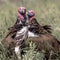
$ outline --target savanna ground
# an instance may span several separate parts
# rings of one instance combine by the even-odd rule
[[[43,25],[47,24],[51,25],[53,30],[52,29],[52,33],[59,41],[60,39],[60,0],[0,0],[0,40],[2,40],[6,35],[8,31],[8,27],[12,26],[15,22],[17,17],[17,10],[19,6],[26,6],[27,10],[33,9],[35,11],[37,20],[41,25]],[[44,55],[42,55],[44,54],[40,52],[40,55],[39,52],[34,51],[34,47],[32,46],[35,45],[31,43],[30,45],[30,49],[25,51],[27,52],[26,55],[25,54],[23,60],[43,60]],[[6,50],[5,52],[4,48],[1,47],[3,51],[4,52],[0,52],[0,60],[14,60],[17,58],[13,58],[15,57],[13,55],[11,59],[10,58],[6,58],[5,53],[6,55]],[[58,60],[58,59],[59,58],[55,59]]]

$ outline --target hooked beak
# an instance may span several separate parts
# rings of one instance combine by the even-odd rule
[[[24,13],[25,13],[24,9],[23,12]]]
[[[26,12],[26,16],[28,17],[28,12]]]
[[[26,15],[28,15],[28,12],[26,12]]]
[[[24,13],[22,14],[26,13],[26,10],[21,11]]]

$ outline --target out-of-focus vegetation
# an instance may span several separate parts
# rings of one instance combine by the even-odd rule
[[[60,27],[60,0],[0,0],[0,40],[2,40],[6,35],[8,31],[8,27],[12,26],[15,22],[17,17],[17,11],[19,6],[24,6],[28,9],[26,10],[30,10],[33,9],[35,11],[36,15],[36,17],[39,23],[43,25],[48,24],[50,24],[51,25],[53,30],[52,29],[52,34],[58,39],[60,40],[60,29],[59,31]],[[25,60],[33,60],[32,57],[30,57],[32,54],[34,57],[36,54],[37,57],[41,56],[43,54],[39,55],[39,53],[38,52],[34,55],[34,50],[32,48],[31,51],[30,49],[24,57]],[[7,60],[5,59],[6,57],[3,59],[0,60]],[[41,60],[39,58],[37,59],[34,60]],[[32,53],[29,55],[30,51]]]

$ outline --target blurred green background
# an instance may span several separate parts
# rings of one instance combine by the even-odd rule
[[[48,25],[46,24],[51,25],[52,29],[52,35],[54,35],[59,41],[60,39],[60,0],[0,0],[0,40],[2,40],[6,35],[8,31],[8,27],[11,27],[15,22],[17,18],[17,11],[19,6],[24,6],[28,9],[26,10],[30,10],[33,9],[35,11],[37,20],[41,25]],[[33,60],[32,57],[33,56],[38,58],[38,57],[42,56],[41,52],[39,56],[39,53],[36,53],[36,55],[34,55],[35,53],[33,49],[32,49],[28,51],[23,60]],[[3,55],[0,54],[0,58],[1,56],[3,59]],[[5,56],[3,60],[6,60],[6,58]],[[13,60],[15,59],[11,59],[9,60]],[[2,60],[1,57],[0,60]],[[39,60],[40,60],[40,59],[36,59]],[[42,57],[41,59],[42,60]]]
[[[53,33],[52,34],[58,38],[56,39],[60,39],[60,0],[0,0],[0,38],[3,38],[5,35],[7,31],[7,28],[11,26],[15,23],[17,16],[17,11],[19,6],[24,6],[28,9],[26,10],[30,10],[33,9],[35,11],[36,15],[36,17],[39,23],[42,25],[48,24],[51,25],[53,30],[52,31]]]

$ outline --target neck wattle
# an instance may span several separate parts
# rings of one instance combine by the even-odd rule
[[[28,19],[31,21],[35,19],[35,16],[32,17]]]
[[[23,21],[26,20],[26,16],[18,13],[18,17]]]

